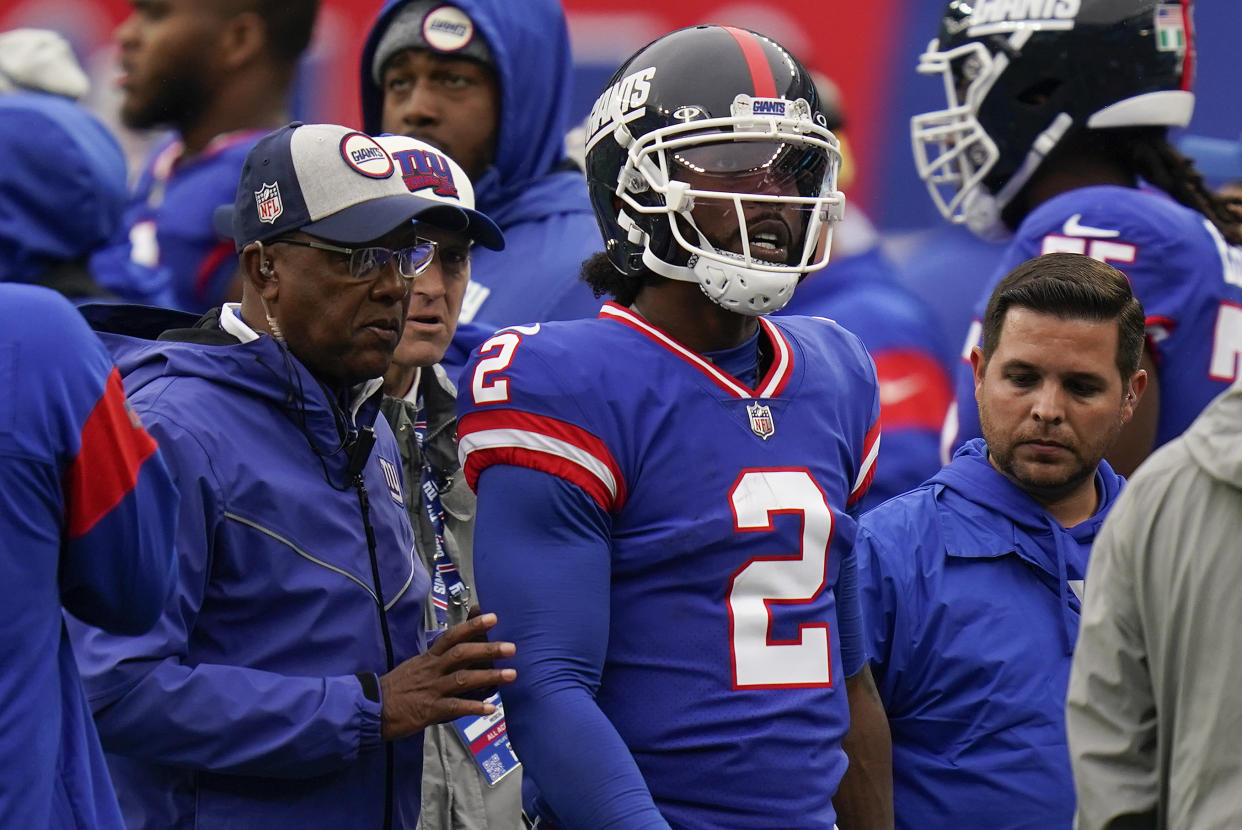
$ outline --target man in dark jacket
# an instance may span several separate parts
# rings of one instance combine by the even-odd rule
[[[261,138],[246,160],[232,213],[232,230],[246,278],[242,303],[226,305],[178,330],[156,320],[145,327],[158,341],[109,335],[135,405],[167,450],[167,459],[182,493],[177,585],[152,633],[125,639],[79,631],[84,677],[129,828],[347,826],[353,828],[415,828],[418,814],[423,727],[444,719],[493,713],[493,705],[465,697],[513,678],[487,665],[490,658],[513,652],[510,644],[477,642],[496,619],[480,615],[426,644],[422,613],[430,579],[414,551],[395,441],[379,410],[381,383],[404,324],[412,279],[429,265],[436,247],[418,233],[422,223],[470,226],[461,210],[408,193],[392,157],[370,137],[335,125],[292,125]]]

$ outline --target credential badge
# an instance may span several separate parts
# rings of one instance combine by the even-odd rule
[[[769,406],[756,403],[746,406],[752,431],[761,438],[765,440],[774,434],[774,423]]]
[[[264,183],[260,190],[255,192],[256,202],[260,221],[271,224],[283,213],[283,205],[277,183]]]

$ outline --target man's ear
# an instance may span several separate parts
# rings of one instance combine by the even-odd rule
[[[1128,422],[1133,415],[1140,401],[1147,386],[1148,374],[1144,369],[1138,369],[1131,378],[1123,394],[1123,423]]]
[[[971,349],[970,360],[973,374],[975,394],[977,400],[986,371],[987,361],[980,347],[976,346]]]
[[[224,22],[220,30],[217,45],[217,59],[222,67],[234,70],[245,67],[249,64],[268,47],[268,34],[266,22],[254,11],[246,11],[235,15]]]
[[[240,255],[241,268],[243,275],[243,282],[251,288],[266,301],[270,302],[276,300],[279,292],[279,277],[270,256],[264,248],[261,242],[255,242],[243,249]]]

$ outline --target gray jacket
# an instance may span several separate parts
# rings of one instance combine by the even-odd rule
[[[441,723],[424,731],[424,762],[419,829],[424,830],[517,830],[522,827],[520,798],[521,770],[516,770],[490,788],[451,725]],[[427,454],[439,480],[450,482],[441,495],[445,516],[445,544],[449,555],[473,595],[474,589],[472,546],[475,497],[467,485],[458,462],[454,388],[438,364],[420,374],[419,387],[427,413]],[[422,460],[412,428],[419,412],[412,402],[386,396],[381,408],[396,437],[401,452],[407,507],[418,551],[429,573],[434,573],[435,534],[419,501]],[[465,620],[468,609],[449,606],[449,625]],[[434,631],[437,626],[431,602],[427,603],[427,631]]]
[[[1080,633],[1069,682],[1067,724],[1078,801],[1077,828],[1193,828],[1197,830],[1237,830],[1242,822],[1242,606],[1242,380],[1209,405],[1183,436],[1164,446],[1140,467],[1104,525],[1090,559]]]

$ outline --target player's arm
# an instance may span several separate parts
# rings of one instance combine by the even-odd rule
[[[516,656],[506,663],[517,669],[517,680],[502,690],[510,736],[525,768],[556,815],[553,823],[562,830],[652,829],[668,830],[627,747],[595,701],[606,654],[609,626],[611,556],[609,515],[579,487],[551,474],[518,466],[498,465],[485,468],[477,480],[478,506],[474,542],[476,580],[482,605],[500,617],[492,636],[516,643]]]
[[[852,549],[842,560],[836,594],[843,668],[846,674],[846,689],[850,713],[850,727],[842,745],[850,764],[833,799],[841,830],[890,830],[894,827],[891,738],[886,714],[867,663],[863,614],[859,599],[856,554]]]
[[[65,403],[66,431],[74,434],[77,453],[68,460],[61,477],[65,517],[59,576],[62,604],[79,617],[116,633],[138,634],[152,627],[162,609],[173,579],[173,550],[178,494],[154,441],[128,406],[120,375],[99,341],[69,304],[64,302],[62,320],[46,321],[58,343],[43,352],[47,360],[42,393],[56,395]],[[73,352],[58,360],[56,350]]]
[[[362,749],[381,743],[380,702],[369,699],[358,676],[294,677],[239,666],[189,662],[189,642],[211,575],[214,538],[220,535],[223,509],[208,454],[195,437],[167,419],[143,413],[151,434],[157,439],[180,488],[175,583],[153,628],[140,636],[117,637],[68,619],[74,652],[105,751],[153,763],[238,774],[296,778],[321,774],[349,764]]]
[[[1076,826],[1082,830],[1140,830],[1157,827],[1157,808],[1160,792],[1157,770],[1157,713],[1134,586],[1133,539],[1125,538],[1126,529],[1134,525],[1128,492],[1114,509],[1092,548],[1081,625],[1072,665],[1067,696],[1067,729],[1077,800]]]
[[[849,761],[849,765],[833,800],[841,830],[886,830],[894,827],[891,743],[888,722],[869,668],[866,664],[860,671],[845,680],[850,712],[850,729],[842,743]]]
[[[1140,368],[1147,372],[1147,386],[1135,407],[1133,416],[1123,428],[1117,441],[1107,455],[1107,460],[1117,473],[1129,477],[1154,449],[1160,412],[1160,390],[1159,373],[1149,347],[1143,349]]]

